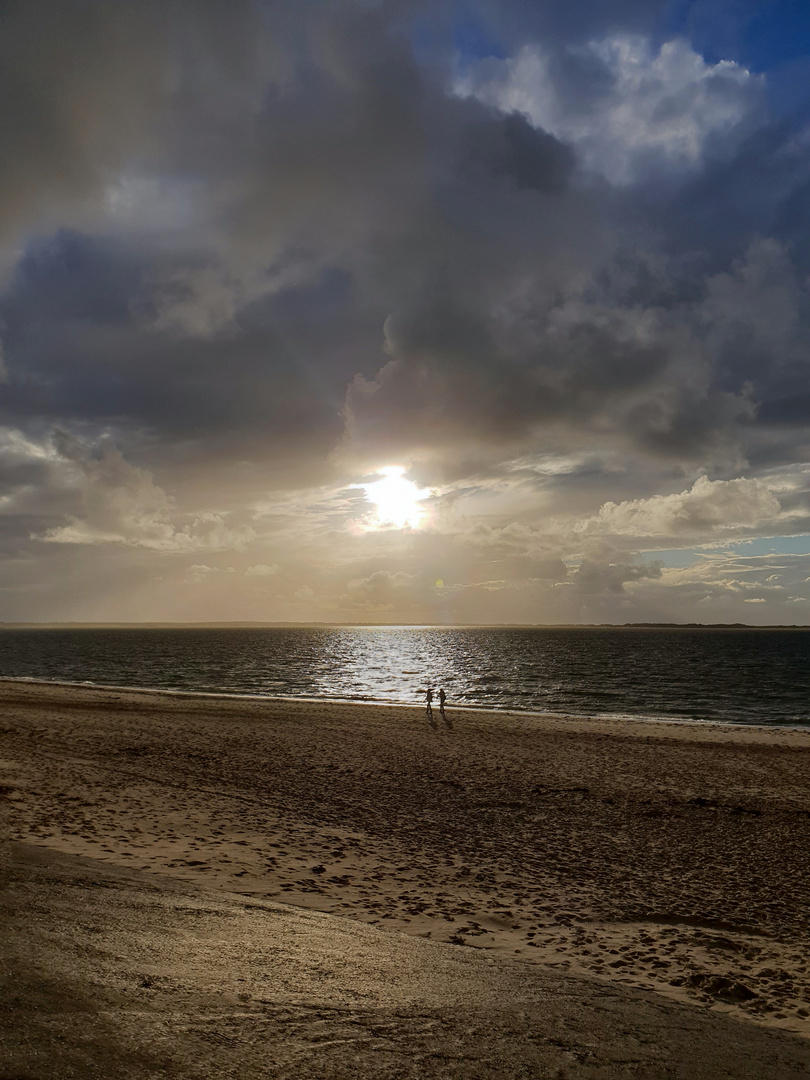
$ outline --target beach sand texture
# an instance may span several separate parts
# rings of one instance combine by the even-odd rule
[[[5,935],[3,1004],[0,1008],[0,1074],[7,1080],[152,1080],[158,1076],[186,1080],[366,1080],[526,1080],[781,1080],[810,1073],[810,1043],[800,1038],[670,1002],[649,994],[406,935],[386,933],[349,919],[205,889],[159,876],[26,845],[8,847],[0,909]]]
[[[449,711],[429,722],[421,709],[175,695],[6,682],[0,685],[2,744],[0,782],[10,838],[55,852],[99,860],[115,868],[161,875],[265,902],[292,904],[455,946],[459,955],[507,964],[533,978],[572,975],[613,991],[644,991],[724,1017],[801,1036],[810,1036],[810,871],[810,732]],[[625,1075],[578,1071],[570,1062],[568,1076]],[[786,1069],[749,1075],[803,1075]]]

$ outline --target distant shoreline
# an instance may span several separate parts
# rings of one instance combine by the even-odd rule
[[[0,622],[0,630],[33,629],[233,629],[306,629],[310,628],[329,629],[405,629],[474,630],[519,629],[560,630],[608,629],[612,630],[661,629],[764,630],[810,630],[809,624],[778,624],[641,622],[617,624],[609,623],[544,624],[514,623],[498,624],[454,623],[450,624],[430,623],[310,622],[273,622],[251,621],[195,622]]]

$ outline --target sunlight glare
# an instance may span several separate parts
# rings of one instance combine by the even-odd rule
[[[404,477],[405,469],[397,465],[377,470],[382,479],[361,485],[367,497],[375,506],[373,527],[416,528],[426,512],[419,503],[430,493]]]

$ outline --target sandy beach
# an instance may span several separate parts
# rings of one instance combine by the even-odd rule
[[[810,731],[448,711],[430,722],[421,709],[299,701],[236,699],[2,682],[0,777],[7,837],[55,855],[96,860],[116,873],[151,875],[272,905],[292,905],[455,947],[458,955],[509,963],[509,969],[639,993],[745,1026],[776,1029],[805,1039],[810,1036],[810,797]]]

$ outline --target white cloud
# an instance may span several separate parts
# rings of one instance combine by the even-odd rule
[[[768,604],[771,621],[793,621],[802,615],[793,608],[790,615],[779,616],[781,604],[795,605],[808,602],[799,593],[810,555],[740,556],[719,551],[701,556],[690,566],[663,569],[660,581],[655,583],[658,598],[672,615],[688,620],[691,605],[712,606],[724,612],[723,619],[745,620],[741,604]]]
[[[257,564],[247,567],[244,572],[244,575],[250,577],[267,577],[276,575],[280,567],[274,564]]]
[[[0,431],[0,455],[8,459],[16,461],[52,461],[59,459],[59,454],[53,444],[48,442],[40,443],[35,441],[16,428],[2,427]]]
[[[235,572],[234,567],[229,567],[223,568],[210,566],[206,564],[193,564],[188,570],[189,580],[195,583],[200,583],[206,580],[212,576],[224,573],[231,574]]]
[[[191,577],[196,580],[204,580],[206,577],[215,572],[215,569],[205,564],[193,564],[188,571]]]
[[[664,43],[656,54],[645,38],[617,34],[554,59],[536,45],[525,45],[512,59],[483,61],[458,87],[459,92],[476,97],[503,110],[523,113],[537,126],[575,145],[586,168],[606,177],[612,184],[625,185],[661,171],[680,173],[694,169],[714,149],[735,144],[760,114],[764,95],[764,80],[729,60],[710,65],[681,38]],[[571,92],[575,79],[577,93]]]
[[[709,538],[716,534],[731,535],[747,531],[778,518],[781,508],[779,500],[761,480],[742,478],[713,481],[702,475],[695,481],[691,489],[670,495],[658,495],[650,498],[604,503],[597,514],[576,524],[573,531],[583,536],[618,536],[653,539],[682,538],[689,536]]]

